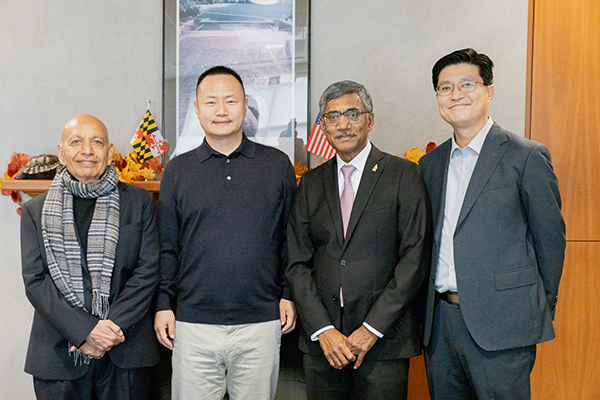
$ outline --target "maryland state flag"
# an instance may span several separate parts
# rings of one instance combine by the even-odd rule
[[[147,110],[131,141],[133,148],[137,154],[139,161],[143,162],[167,152],[169,149],[160,132],[149,110]]]
[[[318,114],[315,123],[313,127],[309,138],[305,147],[306,150],[328,160],[336,154],[335,150],[327,141],[326,137],[321,129],[320,120],[320,114]]]

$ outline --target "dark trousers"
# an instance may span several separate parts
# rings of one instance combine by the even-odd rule
[[[425,360],[429,389],[432,400],[463,400],[471,399],[518,400],[531,398],[530,383],[530,375],[535,361],[536,345],[497,351],[487,351],[478,346],[472,338],[464,322],[460,307],[437,299],[435,307],[431,341],[425,351]]]
[[[314,356],[305,354],[303,359],[307,390],[307,396],[309,400],[364,400],[407,399],[407,394],[409,359],[401,359],[374,361],[364,361],[356,371],[351,364],[341,370],[333,369],[324,356]]]
[[[124,369],[119,368],[112,363],[107,355],[100,359],[90,360],[90,367],[83,377],[73,380],[45,380],[34,377],[34,388],[37,400],[147,400],[159,398],[152,377],[152,368]]]

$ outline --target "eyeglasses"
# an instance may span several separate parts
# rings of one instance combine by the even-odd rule
[[[461,82],[457,84],[445,84],[436,88],[437,95],[442,97],[449,96],[453,91],[455,85],[458,88],[460,92],[465,93],[469,93],[473,92],[476,88],[476,84],[483,84],[483,82],[479,82],[471,80],[467,80]]]
[[[340,122],[342,114],[346,119],[350,123],[354,123],[358,122],[362,114],[369,114],[370,112],[365,111],[354,108],[350,108],[344,112],[333,111],[322,115],[322,117],[326,124],[331,125],[336,125]]]

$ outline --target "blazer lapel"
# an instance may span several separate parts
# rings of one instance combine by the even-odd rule
[[[340,201],[339,197],[340,197],[338,186],[337,167],[337,162],[335,156],[333,160],[326,165],[323,172],[323,189],[326,196],[328,206],[335,231],[341,247],[344,241],[343,225],[342,221]]]
[[[354,230],[370,197],[381,174],[385,167],[384,153],[383,153],[374,146],[373,146],[365,164],[365,165],[353,205],[351,214],[342,251],[346,248]]]
[[[473,206],[495,169],[499,161],[506,151],[501,145],[507,141],[507,137],[495,123],[490,130],[484,143],[468,187],[465,196],[458,220],[456,230],[457,231]]]
[[[119,215],[123,215],[130,211],[127,208],[130,203],[129,199],[130,195],[127,185],[119,183],[118,182],[119,196]],[[122,225],[122,222],[120,221],[119,225]]]
[[[441,154],[431,161],[432,165],[430,169],[435,173],[431,176],[432,184],[427,187],[430,192],[432,215],[435,229],[434,237],[438,245],[441,241],[441,236],[444,213],[447,182],[448,167],[450,154],[452,147],[452,139],[450,139],[438,147]]]

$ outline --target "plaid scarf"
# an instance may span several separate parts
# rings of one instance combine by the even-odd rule
[[[92,284],[93,298],[91,314],[103,319],[108,318],[111,281],[119,235],[119,194],[117,186],[119,176],[112,164],[97,182],[85,184],[74,179],[65,168],[56,174],[43,206],[41,222],[43,241],[50,274],[57,288],[72,307],[79,307],[85,310],[84,299],[83,269],[81,259],[82,250],[76,236],[73,208],[73,195],[84,198],[97,198],[96,204],[88,234],[88,240],[86,260]],[[80,358],[78,353],[72,352],[76,366],[79,361],[89,363],[89,357]],[[69,352],[73,344],[69,343]]]

